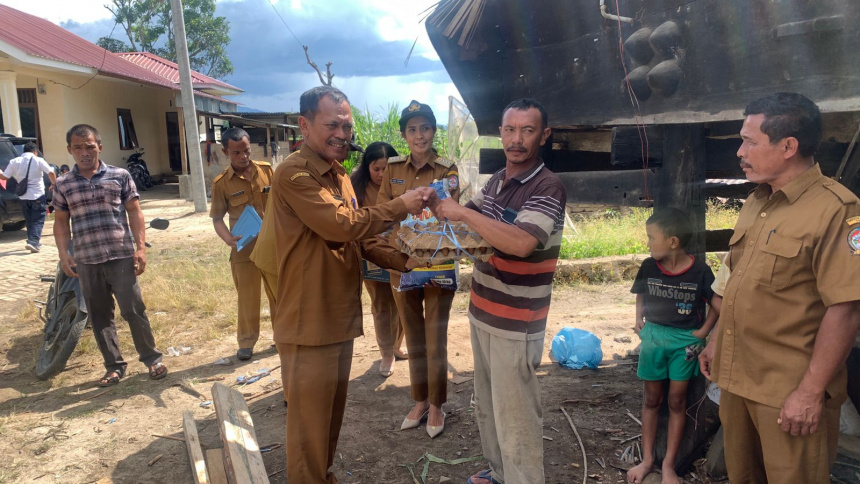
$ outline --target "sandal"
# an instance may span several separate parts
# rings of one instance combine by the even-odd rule
[[[491,475],[491,469],[486,469],[470,477],[467,482],[469,484],[501,484],[500,482],[494,479]]]
[[[149,375],[150,379],[155,380],[159,380],[167,376],[168,371],[167,367],[160,362],[159,362],[149,367]]]
[[[120,369],[116,369],[112,370],[108,370],[105,374],[97,383],[98,387],[108,387],[113,386],[118,384],[120,380],[124,375],[124,371]]]

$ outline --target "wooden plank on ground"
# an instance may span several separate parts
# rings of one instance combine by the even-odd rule
[[[838,452],[851,458],[856,460],[860,460],[860,438],[840,433],[838,443]]]
[[[206,450],[206,455],[207,467],[211,484],[228,484],[228,482],[224,465],[223,454],[223,449],[219,448],[217,449],[210,449]]]
[[[205,461],[192,411],[185,411],[183,414],[183,425],[186,445],[187,447],[193,474],[195,484],[209,484],[210,482],[206,469]]]
[[[243,397],[238,391],[231,389],[220,383],[214,383],[212,390],[212,395],[224,447],[224,465],[229,481],[236,484],[267,484],[269,481],[259,448],[250,413]]]

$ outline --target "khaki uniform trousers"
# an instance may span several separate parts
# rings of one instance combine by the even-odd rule
[[[780,409],[752,401],[723,390],[720,399],[720,419],[724,428],[725,444],[725,455],[728,477],[732,484],[780,484],[785,483],[830,484],[830,466],[835,462],[839,430],[840,406],[832,398],[825,403],[823,416],[816,432],[808,436],[795,436],[783,431],[777,423]]]
[[[449,315],[455,292],[434,287],[429,287],[399,292],[394,289],[392,291],[397,307],[400,320],[403,325],[407,345],[412,399],[417,402],[428,400],[430,404],[438,407],[447,401],[447,330]]]
[[[399,318],[396,304],[392,293],[393,289],[389,283],[377,281],[365,280],[364,283],[371,301],[371,310],[373,317],[377,343],[382,357],[387,358],[393,356],[395,350],[400,348],[404,337],[404,332]]]
[[[235,262],[231,260],[231,268],[234,284],[238,294],[238,312],[237,339],[239,348],[253,348],[259,338],[260,326],[261,282],[261,272],[252,261]]]
[[[276,319],[277,299],[276,297],[278,282],[278,277],[276,273],[272,273],[264,270],[260,270],[264,290],[269,302],[271,320],[273,323]]]
[[[313,346],[286,344],[277,344],[282,370],[282,378],[288,404],[286,426],[287,482],[302,484],[338,484],[338,479],[328,470],[333,464],[346,404],[348,385],[353,353],[353,339],[345,342],[321,346]]]
[[[494,335],[470,323],[471,339],[474,363],[474,385],[476,408],[475,416],[478,424],[484,457],[490,464],[491,476],[498,481],[507,484],[532,484],[545,482],[543,451],[543,425],[540,388],[536,372],[541,362],[544,343],[542,338],[529,341],[508,339]]]

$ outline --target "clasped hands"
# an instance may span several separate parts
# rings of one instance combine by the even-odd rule
[[[435,190],[429,187],[421,187],[408,191],[399,197],[405,202],[408,212],[413,215],[418,215],[426,208],[430,208],[438,220],[445,220],[458,221],[462,220],[461,212],[467,209],[451,198],[440,200]]]

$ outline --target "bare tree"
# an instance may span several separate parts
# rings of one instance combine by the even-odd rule
[[[334,64],[330,61],[326,64],[326,68],[325,79],[323,74],[316,63],[312,61],[309,55],[308,49],[309,49],[307,45],[303,45],[303,48],[306,55],[307,62],[317,73],[322,84],[326,86],[332,86],[332,80],[334,76],[331,72],[330,67]]]

